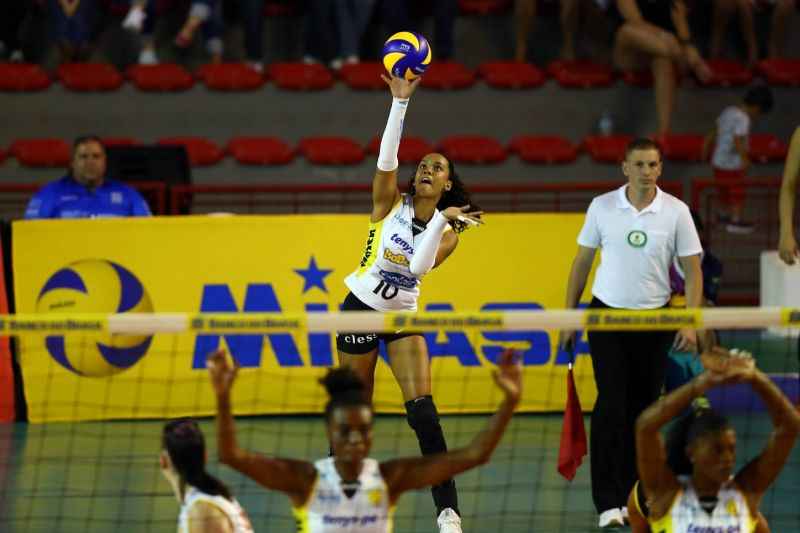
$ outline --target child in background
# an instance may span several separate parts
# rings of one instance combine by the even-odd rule
[[[744,187],[735,185],[744,179],[750,165],[749,152],[749,138],[751,121],[769,112],[773,105],[773,98],[768,86],[758,86],[749,89],[741,103],[724,109],[718,118],[714,129],[706,137],[702,154],[707,157],[710,147],[714,146],[711,162],[715,180],[719,183],[720,201],[726,211],[721,213],[720,220],[726,222],[726,230],[732,233],[746,234],[753,232],[753,225],[742,220],[742,214],[745,197]]]

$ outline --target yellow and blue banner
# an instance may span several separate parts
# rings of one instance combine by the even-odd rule
[[[15,295],[18,313],[59,313],[67,320],[70,313],[182,312],[187,313],[314,313],[337,311],[347,292],[342,279],[358,266],[367,237],[368,215],[306,215],[302,216],[163,217],[132,219],[15,221],[13,251]],[[75,332],[65,335],[20,335],[20,354],[30,421],[176,417],[213,414],[213,397],[205,369],[205,355],[220,347],[226,348],[242,367],[233,395],[236,414],[275,414],[320,412],[327,398],[317,379],[336,362],[335,334],[322,332],[290,332],[270,327],[267,332],[220,333],[201,323],[180,334],[111,335],[102,324],[75,324]],[[583,215],[547,214],[499,214],[488,216],[486,226],[464,232],[452,257],[425,277],[421,286],[420,311],[453,312],[496,312],[561,308]],[[561,411],[565,401],[564,383],[569,355],[557,350],[557,331],[484,331],[478,326],[425,334],[432,362],[433,394],[442,413],[490,412],[501,399],[490,375],[497,357],[508,346],[519,350],[523,356],[525,387],[521,411]],[[383,356],[377,368],[375,406],[381,412],[403,412],[403,400]],[[590,409],[596,396],[586,342],[579,342],[575,376],[583,407]]]

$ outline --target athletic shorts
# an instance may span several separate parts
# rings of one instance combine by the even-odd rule
[[[419,332],[378,333],[374,332],[339,332],[336,338],[337,350],[347,354],[360,355],[370,352],[378,347],[381,340],[387,345],[392,342],[405,337],[423,335]],[[346,297],[341,308],[342,311],[374,311],[376,310],[366,305],[350,292]]]

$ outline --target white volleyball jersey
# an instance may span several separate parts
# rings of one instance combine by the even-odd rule
[[[414,217],[413,197],[404,193],[385,218],[378,222],[370,223],[368,237],[363,257],[359,267],[345,279],[345,283],[350,290],[361,302],[378,311],[416,311],[420,279],[411,273],[410,265],[414,252],[415,240],[418,244],[426,234],[427,229],[414,236],[412,230],[412,221]]]
[[[307,502],[303,507],[292,508],[298,527],[298,533],[391,533],[393,529],[393,519],[394,507],[390,506],[388,489],[382,477],[378,461],[368,458],[364,460],[357,487],[351,497],[347,496],[343,490],[341,477],[336,469],[333,456],[315,461],[317,479]]]
[[[235,499],[229,500],[222,496],[213,496],[205,493],[192,486],[187,486],[187,490],[185,494],[183,504],[180,511],[178,522],[178,533],[189,533],[189,514],[192,506],[199,502],[204,502],[213,505],[221,510],[227,517],[233,526],[233,533],[253,533],[253,529],[247,514]]]
[[[743,494],[732,481],[724,485],[717,494],[718,500],[713,512],[709,513],[703,508],[689,478],[682,476],[678,478],[682,486],[666,515],[657,520],[650,519],[651,531],[655,533],[753,533],[757,524],[756,519],[752,517]]]

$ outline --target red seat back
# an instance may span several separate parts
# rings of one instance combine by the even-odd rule
[[[47,138],[45,139],[22,139],[14,141],[10,148],[10,152],[22,165],[32,167],[66,167],[70,165],[71,159],[71,152],[70,145],[62,139]]]
[[[194,83],[194,79],[188,71],[179,65],[173,64],[165,63],[156,65],[136,65],[129,68],[127,72],[128,77],[140,90],[147,91],[173,92],[187,90],[193,87]]]
[[[625,150],[628,144],[633,140],[633,136],[629,135],[620,134],[618,135],[592,135],[585,138],[583,142],[585,148],[590,155],[595,161],[607,163],[618,163],[624,160]]]
[[[239,63],[227,63],[225,64],[211,64],[205,65],[198,70],[197,75],[206,85],[210,89],[220,91],[250,91],[258,89],[263,85],[265,81],[262,74],[247,65]]]
[[[334,83],[334,77],[328,69],[320,64],[306,64],[297,62],[295,63],[276,63],[269,66],[268,73],[269,77],[274,80],[275,84],[280,88],[288,90],[306,91],[323,90],[332,87]]]
[[[479,75],[484,78],[489,85],[496,88],[509,89],[516,89],[537,87],[541,85],[545,82],[547,76],[543,71],[531,64],[513,61],[496,61],[484,63],[480,66],[478,70]]]
[[[614,75],[610,66],[591,62],[586,60],[581,60],[569,61],[559,60],[553,62],[548,65],[548,73],[557,80],[562,87],[571,88],[586,88],[610,86],[614,81]]]
[[[429,67],[422,77],[421,85],[427,88],[440,90],[463,89],[470,87],[475,83],[475,77],[474,73],[462,64],[454,61],[444,61],[438,62],[434,61]]]
[[[213,165],[220,161],[224,156],[224,152],[213,142],[207,139],[201,137],[187,136],[178,136],[159,139],[158,144],[168,146],[182,146],[186,149],[190,162],[191,166],[208,166]]]
[[[496,140],[489,137],[478,135],[454,135],[442,139],[439,144],[439,148],[447,158],[458,162],[472,164],[490,164],[502,162],[506,159],[507,154],[503,146]]]
[[[228,144],[227,150],[239,163],[249,165],[274,165],[287,164],[293,160],[294,156],[294,152],[291,147],[282,140],[274,137],[237,137],[230,140]]]
[[[346,64],[342,66],[340,73],[340,77],[348,87],[358,90],[383,90],[388,87],[381,77],[381,74],[386,74],[384,67],[380,62],[364,62],[356,64]]]
[[[48,88],[52,83],[50,78],[46,72],[39,65],[26,63],[0,63],[0,91],[27,92],[40,91]]]
[[[58,77],[64,86],[74,91],[86,92],[93,91],[113,91],[121,87],[123,81],[123,77],[112,65],[103,63],[73,63],[69,64],[62,64],[58,69]]]
[[[360,145],[351,139],[344,137],[309,137],[301,140],[298,149],[308,160],[315,164],[328,165],[335,165],[356,164],[361,162],[364,158],[364,152]]]
[[[518,154],[520,158],[527,162],[533,163],[554,164],[563,164],[573,162],[577,158],[578,148],[569,140],[559,136],[529,136],[525,135],[516,137],[509,143],[509,150]]]
[[[408,136],[404,136],[401,140],[398,152],[398,159],[401,164],[416,164],[426,155],[434,151],[434,147],[424,139],[420,137]],[[372,154],[378,154],[380,146],[380,137],[376,137],[372,138],[367,147],[367,153]]]

